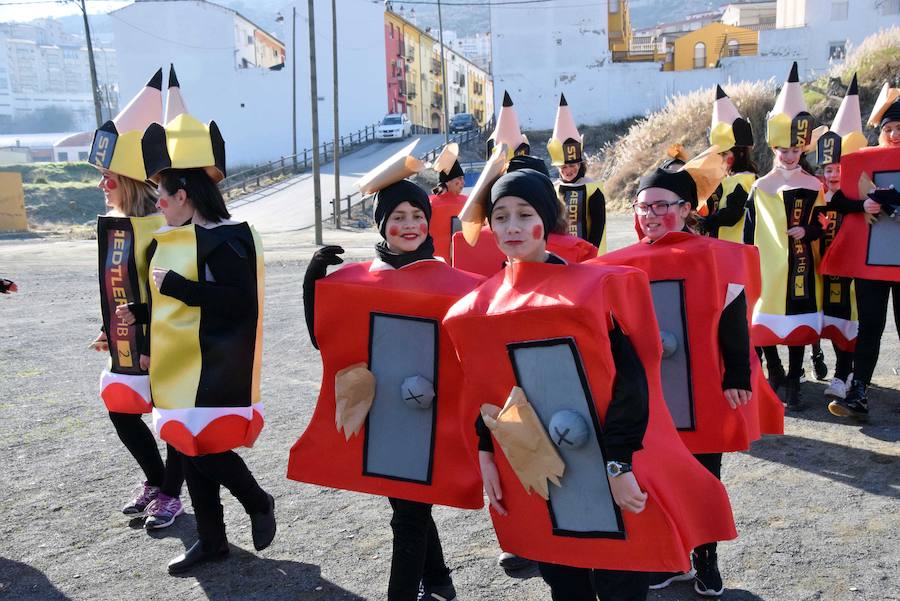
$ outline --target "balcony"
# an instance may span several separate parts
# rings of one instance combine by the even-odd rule
[[[433,74],[441,74],[441,64],[440,60],[436,59],[431,60],[430,72]]]
[[[441,109],[443,106],[443,96],[439,94],[435,93],[436,94],[432,94],[431,106],[437,109]]]

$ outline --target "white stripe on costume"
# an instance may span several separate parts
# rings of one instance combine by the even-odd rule
[[[727,289],[724,307],[728,307],[744,290],[744,285],[736,283],[729,283]]]
[[[100,383],[100,393],[102,398],[103,391],[111,384],[121,384],[132,390],[142,398],[148,405],[148,410],[151,400],[151,394],[149,380],[149,376],[145,375],[132,375],[115,373],[104,369],[101,374]]]
[[[849,341],[856,339],[858,332],[858,322],[839,318],[827,315],[824,315],[823,320],[823,328],[830,326],[836,328]]]
[[[195,436],[217,418],[229,415],[234,415],[242,417],[248,421],[252,421],[254,412],[263,417],[263,403],[259,402],[249,407],[198,407],[183,409],[167,409],[153,408],[153,422],[154,428],[158,434],[162,428],[168,421],[174,421],[182,424]]]
[[[765,327],[772,331],[780,338],[786,338],[790,333],[803,326],[807,326],[813,329],[816,333],[820,333],[822,329],[822,315],[820,312],[790,315],[784,315],[768,314],[759,312],[755,309],[753,314],[752,325],[760,325]]]

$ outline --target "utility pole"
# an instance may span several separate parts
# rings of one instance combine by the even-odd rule
[[[339,168],[340,154],[339,119],[338,78],[338,50],[337,23],[336,0],[332,0],[332,23],[333,79],[333,125],[334,147],[333,151],[334,167],[334,204],[333,208],[335,221],[335,225],[339,230],[341,226],[340,201],[340,166]]]
[[[95,110],[96,123],[98,130],[102,124],[101,99],[98,84],[91,37],[85,3],[85,0],[80,0],[80,8],[83,14],[83,18],[86,40],[90,71],[93,98]]]
[[[318,100],[317,85],[315,33],[314,24],[314,0],[308,0],[309,49],[310,65],[310,82],[313,158],[314,207],[315,215],[315,245],[323,245],[322,230],[321,186],[320,179],[319,141],[318,120],[318,111],[317,104]]]
[[[296,67],[298,55],[296,48],[296,4],[292,8],[292,40],[293,56],[291,57],[292,65],[292,145],[294,173],[297,171],[297,114]]]
[[[437,0],[439,23],[439,40],[441,48],[441,61],[443,88],[443,96],[442,100],[444,117],[444,122],[445,144],[449,143],[449,124],[448,105],[449,91],[447,86],[446,63],[444,53],[443,28],[442,23],[441,0]]]

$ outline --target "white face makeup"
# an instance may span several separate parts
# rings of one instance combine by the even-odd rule
[[[401,202],[393,211],[388,218],[385,230],[385,238],[391,251],[404,253],[415,251],[427,237],[428,231],[428,223],[424,212],[408,202]]]
[[[506,196],[501,198],[493,205],[490,221],[492,231],[499,247],[511,262],[543,262],[546,258],[546,244],[543,221],[533,206],[523,199],[515,196]]]
[[[639,193],[636,201],[633,205],[640,226],[645,236],[652,241],[656,241],[669,232],[683,230],[685,226],[685,221],[691,209],[690,204],[683,201],[675,192],[662,188],[647,188]]]

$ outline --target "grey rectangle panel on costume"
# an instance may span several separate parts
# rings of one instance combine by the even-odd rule
[[[885,215],[881,214],[877,220],[870,228],[866,264],[874,266],[900,266],[900,252],[898,248],[900,244],[900,222]]]
[[[663,356],[661,363],[661,378],[665,400],[677,429],[682,430],[694,430],[694,417],[689,353],[682,281],[658,281],[650,283],[656,317],[661,332],[667,332],[673,335],[677,345],[674,352],[669,357]]]
[[[462,230],[461,222],[458,216],[452,216],[451,219],[451,236],[457,232]]]
[[[370,322],[369,367],[376,379],[375,397],[367,419],[365,431],[364,474],[430,484],[434,435],[434,420],[438,399],[428,409],[412,408],[401,397],[401,385],[407,377],[420,375],[432,382],[437,390],[437,322],[426,319],[373,313]]]
[[[565,410],[575,411],[586,421],[589,433],[587,442],[579,448],[557,448],[565,464],[565,470],[560,487],[550,484],[549,507],[555,534],[561,536],[624,538],[624,528],[610,491],[602,448],[599,422],[574,340],[567,339],[510,345],[509,350],[518,383],[546,429],[555,413]]]

